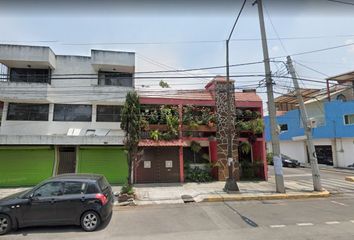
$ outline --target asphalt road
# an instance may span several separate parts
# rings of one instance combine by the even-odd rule
[[[332,169],[327,167],[321,167],[320,173],[321,177],[322,187],[329,191],[330,193],[335,194],[341,194],[354,193],[354,183],[345,181],[345,176],[354,176],[354,170],[345,170],[341,171]],[[283,168],[284,176],[284,181],[290,180],[295,181],[300,185],[312,188],[313,186],[312,178],[311,169],[307,168]],[[269,176],[273,176],[273,166],[269,166]]]
[[[26,228],[1,237],[0,239],[24,239],[28,240],[61,239],[83,239],[87,240],[108,239],[152,239],[156,240],[163,239],[186,239],[190,240],[211,239],[221,240],[226,239],[263,239],[316,239],[325,240],[334,239],[339,240],[344,239],[349,240],[354,239],[354,192],[347,191],[340,194],[336,194],[332,197],[323,199],[291,200],[263,201],[232,202],[220,203],[194,203],[174,205],[160,205],[120,208],[114,212],[112,218],[98,231],[90,233],[83,232],[79,227],[54,227]],[[288,178],[291,174],[293,179],[304,180],[303,174],[308,174],[308,169],[285,169]],[[330,172],[322,174],[324,178],[337,179],[342,179],[344,175]]]

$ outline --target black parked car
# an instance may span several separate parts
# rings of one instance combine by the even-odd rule
[[[86,174],[63,174],[49,179],[41,183],[32,189],[19,193],[17,193],[0,200],[0,235],[5,234],[12,229],[16,229],[20,227],[54,225],[80,225],[86,231],[93,231],[97,229],[101,223],[111,216],[114,199],[111,187],[104,176],[100,175]]]
[[[292,168],[300,167],[300,165],[299,161],[296,160],[291,158],[286,155],[283,154],[281,155],[282,159],[282,163],[284,167],[294,167]]]

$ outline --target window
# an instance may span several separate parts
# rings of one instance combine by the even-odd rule
[[[111,106],[97,105],[97,116],[96,121],[99,122],[120,122],[121,120],[121,106]]]
[[[64,104],[55,104],[54,107],[54,115],[53,120],[56,121],[75,121],[90,122],[92,118],[92,106],[90,105],[84,105]]]
[[[183,150],[183,157],[185,160],[185,161],[190,163],[197,164],[209,163],[209,148],[207,147],[201,147],[199,151],[198,152],[194,152],[191,147],[184,147]]]
[[[280,131],[283,132],[284,131],[288,131],[288,125],[286,124],[279,124],[280,128]]]
[[[83,194],[85,192],[86,184],[81,182],[66,182],[64,185],[64,195],[77,194]]]
[[[62,195],[62,183],[60,182],[52,182],[45,184],[40,187],[36,190],[35,191],[33,196],[36,197],[46,197],[57,196]]]
[[[340,101],[346,102],[346,98],[343,94],[340,94],[335,98]]]
[[[9,103],[8,108],[7,116],[7,120],[13,120],[32,121],[48,121],[49,108],[49,104],[36,104],[16,103]]]
[[[105,86],[103,85],[110,86],[115,86],[132,87],[133,85],[133,74],[131,73],[111,72],[99,72],[98,75],[98,85]]]
[[[345,124],[348,125],[354,124],[354,114],[350,114],[348,115],[344,115]]]
[[[89,183],[88,188],[87,186],[86,193],[89,194],[93,194],[98,193],[100,192],[96,185],[93,183]]]
[[[50,70],[48,69],[42,69],[22,68],[11,68],[10,71],[10,81],[13,82],[20,82],[39,83],[50,83]]]

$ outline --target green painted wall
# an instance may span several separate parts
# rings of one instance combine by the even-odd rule
[[[32,148],[9,147],[5,148],[0,148],[0,187],[28,186],[36,185],[43,180],[47,178],[52,176],[53,170],[54,165],[55,153],[54,149],[46,148]]]
[[[95,173],[104,175],[111,184],[122,184],[127,181],[128,171],[128,167],[126,154],[122,148],[113,148],[109,147],[95,148],[86,147],[88,148],[80,148],[79,152],[78,173]]]

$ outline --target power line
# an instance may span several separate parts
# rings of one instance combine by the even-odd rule
[[[329,2],[333,2],[343,4],[350,5],[354,5],[354,3],[350,2],[346,2],[337,0],[328,0]]]
[[[290,54],[290,56],[297,56],[302,55],[315,53],[320,52],[336,49],[345,47],[352,46],[354,45],[354,43],[350,43],[348,44],[344,44],[331,47],[324,48],[315,50],[307,51],[296,53]],[[286,55],[282,55],[284,56],[271,57],[271,59],[282,58],[287,57]]]

